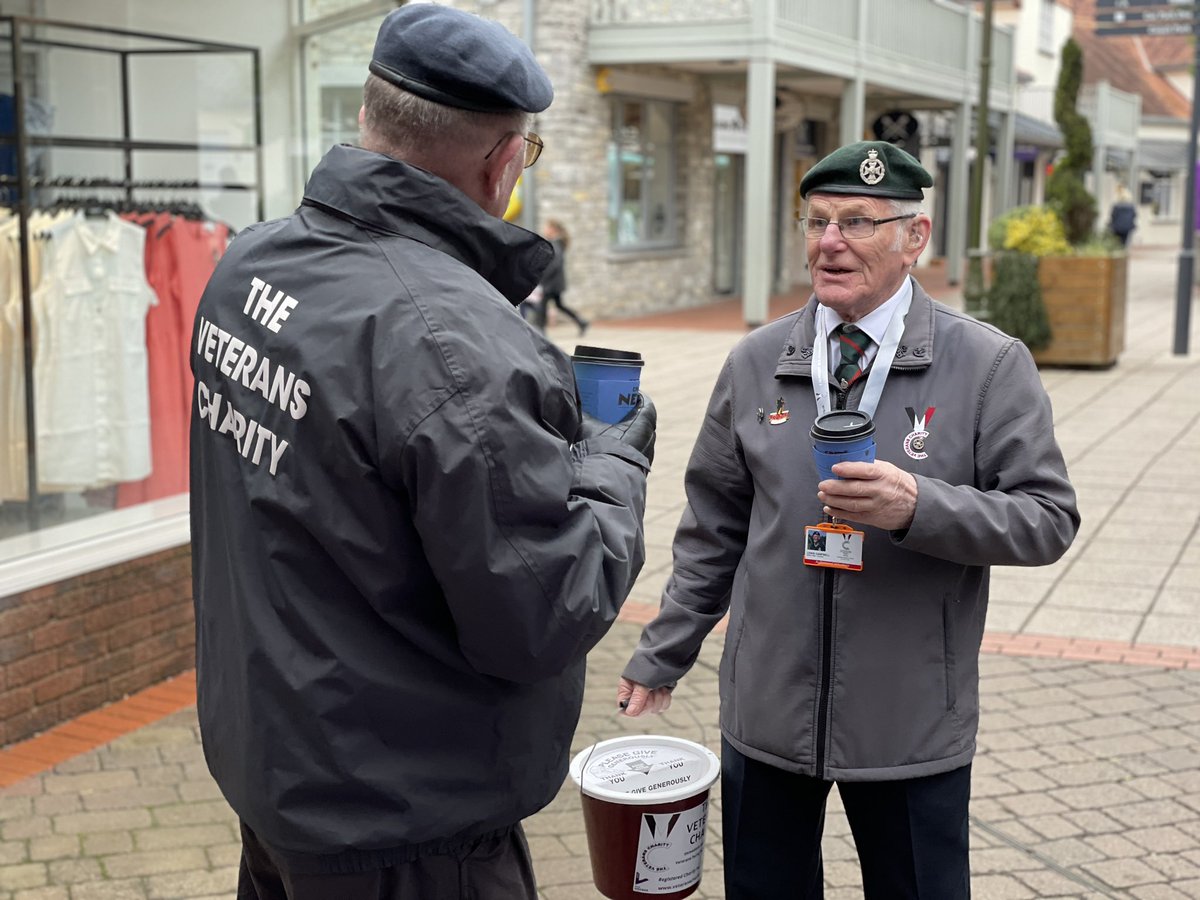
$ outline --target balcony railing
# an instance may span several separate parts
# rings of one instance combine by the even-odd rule
[[[1080,94],[1078,107],[1092,125],[1095,139],[1108,145],[1129,148],[1136,146],[1136,137],[1140,122],[1140,98],[1136,95],[1115,89],[1105,81],[1084,88]]]
[[[860,33],[859,4],[854,0],[591,0],[591,22],[596,25],[679,24],[702,24],[725,20],[750,20],[756,3],[774,3],[775,22],[838,39],[838,43],[857,42]],[[970,79],[976,72],[977,57],[968,57],[967,46],[979,46],[980,19],[965,7],[942,0],[876,0],[867,5],[861,32],[867,50],[932,62],[962,71]],[[1004,90],[1011,84],[1014,58],[1013,33],[1006,28],[993,28],[991,78],[992,86]]]
[[[598,24],[640,24],[709,21],[717,19],[749,18],[752,0],[591,0],[591,22]]]

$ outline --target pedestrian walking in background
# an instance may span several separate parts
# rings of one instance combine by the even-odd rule
[[[540,283],[542,294],[540,327],[544,331],[548,322],[549,308],[552,304],[578,326],[580,337],[585,334],[589,326],[589,322],[565,304],[562,298],[567,286],[565,257],[569,244],[569,237],[565,228],[558,220],[550,219],[546,223],[542,233],[555,249],[555,256],[543,273]]]
[[[886,142],[861,142],[840,148],[815,165],[801,180],[804,231],[814,294],[804,308],[750,333],[732,351],[718,380],[686,471],[687,505],[673,542],[673,566],[657,616],[646,628],[617,688],[617,701],[631,717],[667,708],[671,690],[695,662],[705,636],[730,613],[720,672],[723,860],[727,900],[823,897],[822,833],[827,795],[836,781],[853,834],[867,900],[961,900],[970,896],[968,806],[979,713],[978,660],[987,607],[990,566],[1051,564],[1068,549],[1080,525],[1076,501],[1054,433],[1051,405],[1029,352],[1017,339],[931,300],[910,272],[928,242],[932,223],[920,204],[933,179],[914,157]],[[817,415],[838,410],[869,412],[874,424],[875,462],[838,462],[832,479],[819,480],[808,435]]]
[[[243,230],[222,260],[200,301],[191,360],[198,385],[191,441],[191,500],[199,719],[208,767],[242,824],[239,900],[534,899],[538,895],[521,820],[549,804],[561,786],[582,701],[586,655],[613,622],[644,560],[643,515],[656,418],[649,402],[616,427],[581,415],[570,358],[523,322],[517,310],[554,254],[547,241],[501,219],[515,182],[543,147],[530,122],[552,99],[551,83],[527,47],[496,22],[437,4],[410,4],[389,14],[379,30],[360,113],[361,147],[337,145],[315,167],[295,214]]]
[[[1124,184],[1118,183],[1116,190],[1116,197],[1111,209],[1109,224],[1110,229],[1124,247],[1128,245],[1129,237],[1136,227],[1137,209],[1133,202],[1129,191]]]

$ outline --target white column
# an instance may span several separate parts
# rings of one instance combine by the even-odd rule
[[[969,173],[968,158],[972,105],[965,101],[959,105],[955,119],[952,137],[949,193],[947,205],[946,233],[947,239],[947,277],[950,284],[960,284],[963,275],[965,248],[968,229],[969,189]],[[976,163],[982,165],[987,161],[981,160]]]
[[[1097,223],[1101,222],[1111,202],[1104,179],[1107,157],[1107,137],[1109,130],[1110,108],[1109,85],[1107,81],[1099,81],[1096,86],[1096,100],[1094,120],[1092,126],[1094,143],[1092,165],[1092,175],[1093,181],[1091,192],[1097,203]]]
[[[992,207],[994,217],[1002,214],[1013,206],[1014,202],[1016,183],[1014,158],[1015,146],[1015,127],[1016,113],[1011,109],[1002,113],[1000,129],[997,138],[997,175],[996,192]],[[986,247],[986,225],[982,237]]]
[[[865,126],[865,81],[860,73],[856,73],[843,87],[841,102],[840,121],[840,146],[863,140],[863,134]]]
[[[774,288],[775,292],[784,293],[790,289],[793,280],[792,276],[793,262],[791,254],[795,224],[793,199],[797,188],[794,177],[795,167],[795,130],[778,135],[779,158],[778,175],[778,204],[779,214],[777,218],[778,239],[776,243],[781,257],[776,267],[776,282]],[[798,260],[799,265],[803,266],[803,260]]]
[[[743,312],[745,323],[750,326],[762,325],[767,319],[772,278],[772,269],[774,148],[775,62],[759,50],[749,64],[747,96],[748,142],[745,164],[744,221]]]

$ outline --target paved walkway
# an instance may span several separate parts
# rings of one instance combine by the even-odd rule
[[[973,896],[978,900],[1049,898],[1131,898],[1153,900],[1200,897],[1200,370],[1200,326],[1193,329],[1190,357],[1170,357],[1175,255],[1168,248],[1138,248],[1133,259],[1128,344],[1119,364],[1108,371],[1045,370],[1043,376],[1055,404],[1058,434],[1081,499],[1084,527],[1068,558],[1046,569],[996,569],[982,671],[982,726],[972,787]],[[189,706],[0,790],[0,900],[193,900],[232,897],[238,850],[234,818],[208,776],[199,748],[193,707]],[[710,639],[667,715],[651,720],[622,720],[613,713],[614,681],[655,604],[670,561],[669,542],[682,507],[682,471],[719,365],[740,334],[735,306],[675,317],[665,321],[597,324],[587,336],[590,343],[639,349],[646,355],[645,386],[660,410],[660,428],[647,517],[648,563],[622,618],[590,657],[588,694],[574,747],[627,732],[653,731],[692,738],[718,750],[716,676],[721,638]],[[544,900],[594,899],[577,793],[568,783],[554,803],[527,823]],[[185,678],[155,694],[122,702],[49,743],[46,758],[63,758],[109,728],[179,707],[188,687]],[[835,797],[826,830],[828,898],[842,900],[861,897],[853,846]],[[709,822],[705,876],[697,898],[721,898],[719,790]],[[0,755],[0,782],[26,774],[40,754],[28,745]],[[568,348],[575,343],[573,328],[553,327],[550,335]],[[954,291],[937,285],[939,295],[954,303]]]

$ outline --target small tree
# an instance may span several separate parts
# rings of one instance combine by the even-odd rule
[[[1060,70],[1054,102],[1054,115],[1065,142],[1065,155],[1056,165],[1047,183],[1046,192],[1048,201],[1058,214],[1066,230],[1067,239],[1073,246],[1085,243],[1091,237],[1096,215],[1096,202],[1085,186],[1085,175],[1091,168],[1094,148],[1090,126],[1086,119],[1077,109],[1077,100],[1082,80],[1083,66],[1082,50],[1072,37],[1062,46]]]

